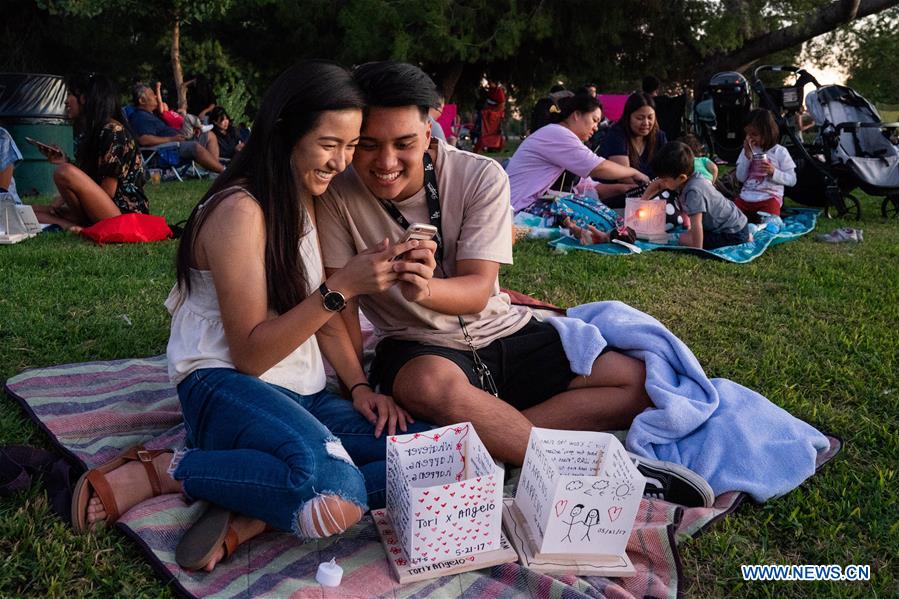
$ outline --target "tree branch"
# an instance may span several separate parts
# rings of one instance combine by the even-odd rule
[[[865,17],[899,5],[899,0],[837,0],[818,9],[798,23],[747,40],[741,48],[735,52],[727,54],[720,53],[707,57],[702,71],[742,70],[766,55],[795,46],[834,29],[841,25],[856,19]]]

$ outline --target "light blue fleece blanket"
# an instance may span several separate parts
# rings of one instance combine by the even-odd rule
[[[635,418],[626,438],[626,449],[638,455],[682,464],[704,477],[717,495],[727,491],[743,491],[759,502],[787,493],[814,473],[817,453],[830,447],[827,438],[810,425],[794,417],[758,393],[726,379],[709,379],[691,350],[657,320],[621,302],[609,301],[586,304],[569,309],[566,317],[552,317],[547,320],[558,330],[573,371],[578,374],[590,374],[594,360],[607,345],[646,362],[646,390],[657,409],[646,410]]]
[[[657,244],[638,240],[634,244],[644,252],[658,249],[691,252],[735,263],[747,263],[764,253],[768,247],[793,240],[811,231],[815,228],[819,210],[807,208],[784,208],[782,212],[784,226],[775,233],[766,228],[755,231],[753,241],[733,246],[726,246],[712,250],[707,250],[676,245]],[[598,244],[583,246],[575,239],[565,236],[549,242],[550,246],[562,251],[573,250],[581,250],[610,255],[622,255],[632,253],[625,247],[614,243]]]

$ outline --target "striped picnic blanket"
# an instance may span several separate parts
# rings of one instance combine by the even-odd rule
[[[678,597],[683,580],[676,543],[694,535],[720,517],[734,510],[743,498],[741,494],[729,493],[719,496],[713,509],[684,509],[662,501],[643,499],[627,550],[637,569],[637,577],[620,579],[546,575],[512,564],[400,586],[394,579],[370,515],[341,536],[302,543],[287,533],[267,533],[241,545],[233,556],[210,573],[185,572],[174,561],[174,549],[181,536],[206,508],[204,502],[186,503],[180,495],[164,495],[143,502],[123,515],[117,527],[136,542],[160,578],[184,597],[248,598],[253,597],[495,597],[524,595],[534,597]],[[150,358],[74,364],[26,371],[6,381],[6,391],[56,443],[59,449],[89,468],[104,463],[129,446],[142,442],[149,448],[180,447],[184,434],[177,394],[167,377],[165,355]],[[318,564],[334,557],[346,571],[340,588],[324,589],[313,580]],[[833,452],[819,457],[822,464],[838,451],[838,442],[833,440]],[[514,480],[506,489],[507,496],[513,493]]]

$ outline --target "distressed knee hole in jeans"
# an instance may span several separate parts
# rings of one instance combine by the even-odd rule
[[[340,440],[336,438],[332,438],[325,441],[325,448],[330,457],[342,460],[350,464],[355,465],[352,459],[343,446]]]
[[[296,515],[297,532],[302,538],[313,539],[322,538],[343,532],[358,521],[362,514],[362,508],[336,495],[325,495],[319,494],[303,505]],[[351,514],[354,510],[357,514]]]
[[[362,507],[350,500],[344,498],[338,493],[316,493],[316,496],[309,500],[298,510],[295,520],[298,534],[306,538],[321,538],[342,532],[357,522],[363,511]],[[350,456],[338,438],[330,437],[324,441],[326,453],[331,457],[349,464],[355,469],[355,465]]]

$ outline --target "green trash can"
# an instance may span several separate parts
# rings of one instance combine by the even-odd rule
[[[26,137],[52,145],[59,145],[70,158],[73,153],[73,136],[71,124],[65,117],[64,103],[66,95],[66,89],[63,77],[44,74],[0,73],[0,125],[10,133],[23,156],[23,161],[16,166],[14,176],[18,194],[23,197],[27,195],[40,195],[51,196],[57,194],[52,175],[55,169],[37,149],[26,141]]]

